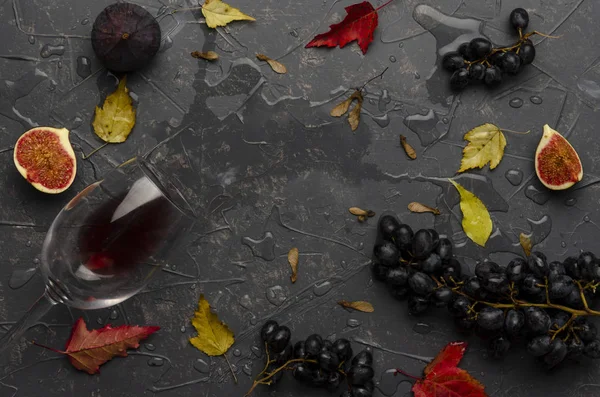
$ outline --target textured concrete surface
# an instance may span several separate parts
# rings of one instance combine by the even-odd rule
[[[535,245],[553,260],[597,246],[600,197],[597,126],[600,121],[600,71],[597,66],[600,2],[589,0],[492,0],[396,1],[381,11],[375,40],[364,56],[354,43],[343,49],[303,49],[308,40],[342,18],[350,1],[233,0],[229,2],[257,19],[256,23],[237,23],[210,31],[198,10],[172,13],[176,8],[197,6],[197,2],[139,0],[160,22],[164,35],[163,47],[152,66],[128,77],[138,111],[138,122],[127,143],[109,146],[88,160],[80,160],[76,183],[64,194],[49,197],[31,189],[12,165],[12,147],[20,134],[35,125],[67,126],[78,154],[87,153],[101,144],[90,128],[94,109],[115,86],[117,80],[95,61],[89,39],[92,20],[110,1],[40,0],[0,0],[0,333],[9,328],[44,289],[37,268],[44,234],[59,209],[74,195],[108,169],[163,142],[157,153],[188,187],[202,218],[186,244],[147,290],[117,307],[87,313],[57,306],[0,363],[0,396],[87,396],[242,396],[263,364],[256,354],[257,330],[265,319],[274,318],[292,328],[294,341],[316,331],[331,338],[343,336],[375,347],[378,396],[405,396],[411,384],[384,372],[397,366],[417,375],[425,363],[403,354],[430,357],[449,341],[459,339],[448,313],[441,308],[416,319],[380,285],[371,281],[368,264],[374,237],[375,220],[360,225],[346,210],[350,206],[393,211],[415,228],[434,227],[454,240],[465,270],[487,256],[504,264],[519,251],[518,234],[532,232]],[[536,37],[538,59],[518,76],[492,91],[477,86],[454,96],[447,88],[448,74],[435,68],[445,46],[482,32],[498,44],[513,40],[506,19],[516,6],[528,8],[533,29],[560,36],[559,40]],[[572,361],[548,374],[520,347],[514,347],[503,362],[487,359],[484,344],[476,337],[466,337],[472,345],[462,364],[484,383],[491,396],[595,396],[600,393],[599,364],[590,360]],[[491,211],[495,233],[484,250],[467,240],[461,229],[457,195],[444,178],[453,176],[460,163],[463,133],[484,121],[517,131],[532,130],[530,135],[507,134],[508,148],[498,169],[470,172],[457,179],[479,196]],[[137,351],[104,365],[101,374],[93,377],[72,368],[67,359],[27,343],[32,339],[60,349],[68,337],[71,324],[82,315],[93,328],[106,324],[154,324],[163,327]],[[538,182],[533,169],[533,154],[546,122],[565,134],[580,153],[585,171],[584,181],[566,192],[550,193]],[[195,333],[188,323],[201,291],[235,332],[237,342],[229,354],[241,381],[235,386],[222,358],[209,358],[190,346],[187,339]],[[360,127],[352,134],[345,120],[330,118],[329,109],[354,87],[387,68],[386,74],[369,85]],[[326,396],[330,393],[305,389],[289,377],[274,389],[258,389],[256,396]],[[373,314],[350,313],[334,304],[339,299],[372,301],[376,310]],[[290,285],[286,254],[294,246],[301,252],[299,282]],[[440,207],[442,216],[409,214],[405,206],[413,200]],[[276,75],[254,55],[261,52],[287,65],[287,75]],[[405,134],[417,151],[419,160],[409,162],[399,145],[398,134]],[[452,29],[430,21],[431,6],[455,18]],[[216,50],[222,57],[213,64],[189,56],[194,50]]]

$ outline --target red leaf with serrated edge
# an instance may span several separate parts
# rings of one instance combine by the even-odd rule
[[[455,367],[444,367],[439,370],[432,372],[423,379],[418,380],[414,385],[412,389],[415,397],[488,397],[484,390],[484,386],[475,379],[465,370]]]
[[[157,326],[135,326],[125,325],[114,328],[108,325],[100,329],[89,331],[84,321],[81,317],[74,325],[69,339],[66,344],[65,351],[61,351],[46,347],[51,350],[68,356],[70,361],[75,368],[94,374],[99,372],[99,366],[110,360],[115,356],[127,357],[127,349],[135,348],[139,347],[139,341],[146,338],[161,328]]]
[[[467,342],[453,342],[446,345],[442,351],[436,356],[434,360],[429,363],[425,368],[424,373],[426,376],[433,372],[440,372],[449,367],[457,367],[461,360],[466,350],[467,346]]]
[[[331,25],[329,31],[315,36],[304,48],[325,46],[330,47],[334,47],[338,46],[342,48],[352,41],[356,40],[364,55],[367,52],[369,45],[373,40],[373,33],[378,24],[378,16],[377,11],[391,2],[391,0],[376,9],[367,1],[349,6],[345,8],[347,14],[345,18],[339,23]]]

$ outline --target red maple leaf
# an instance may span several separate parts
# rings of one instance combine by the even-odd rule
[[[390,0],[376,9],[367,1],[349,6],[345,8],[347,14],[345,18],[339,23],[331,25],[329,31],[315,36],[304,48],[325,46],[330,47],[334,47],[338,45],[342,48],[352,41],[356,40],[364,55],[367,52],[369,45],[373,40],[373,33],[378,24],[378,16],[377,11],[389,4],[394,0]]]
[[[424,370],[425,377],[421,378],[414,377],[400,370],[395,370],[399,373],[413,378],[417,380],[412,388],[415,397],[488,397],[484,390],[484,386],[470,375],[467,371],[457,367],[463,356],[467,346],[466,342],[454,342],[447,345]]]
[[[154,326],[134,326],[126,325],[113,328],[109,325],[100,329],[89,331],[83,319],[79,318],[73,327],[71,335],[67,343],[64,351],[62,351],[41,345],[34,342],[37,345],[68,356],[70,361],[75,368],[94,374],[99,372],[99,366],[110,360],[115,356],[127,357],[127,349],[139,347],[139,341],[146,338],[153,333],[160,329],[160,327]]]

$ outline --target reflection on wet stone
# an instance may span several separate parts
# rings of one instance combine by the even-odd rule
[[[249,237],[242,237],[242,243],[250,248],[254,256],[261,258],[267,261],[272,261],[275,259],[274,246],[275,248],[274,235],[270,232],[265,232],[262,238],[257,240]]]

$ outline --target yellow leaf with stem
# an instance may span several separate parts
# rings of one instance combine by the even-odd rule
[[[96,106],[95,117],[93,123],[94,133],[103,140],[108,143],[120,143],[125,141],[135,125],[136,119],[136,112],[132,105],[132,100],[129,94],[129,91],[126,85],[126,77],[123,77],[119,83],[117,90],[111,94],[106,98],[102,108]]]
[[[490,163],[490,169],[494,169],[500,162],[504,154],[504,150],[506,146],[507,142],[505,137],[501,130],[496,126],[489,123],[484,124],[474,128],[465,134],[464,139],[470,143],[463,149],[463,157],[461,161],[461,166],[458,172],[462,172],[474,168],[481,168]]]
[[[215,28],[219,26],[224,26],[233,21],[246,20],[251,21],[255,21],[254,18],[243,13],[240,10],[225,3],[220,0],[206,0],[202,7],[202,13],[205,18],[207,26],[211,28]]]
[[[481,200],[471,192],[467,190],[462,186],[450,178],[449,180],[456,188],[460,195],[460,207],[463,215],[462,226],[465,233],[472,241],[481,246],[484,247],[492,232],[492,221],[487,209]]]

